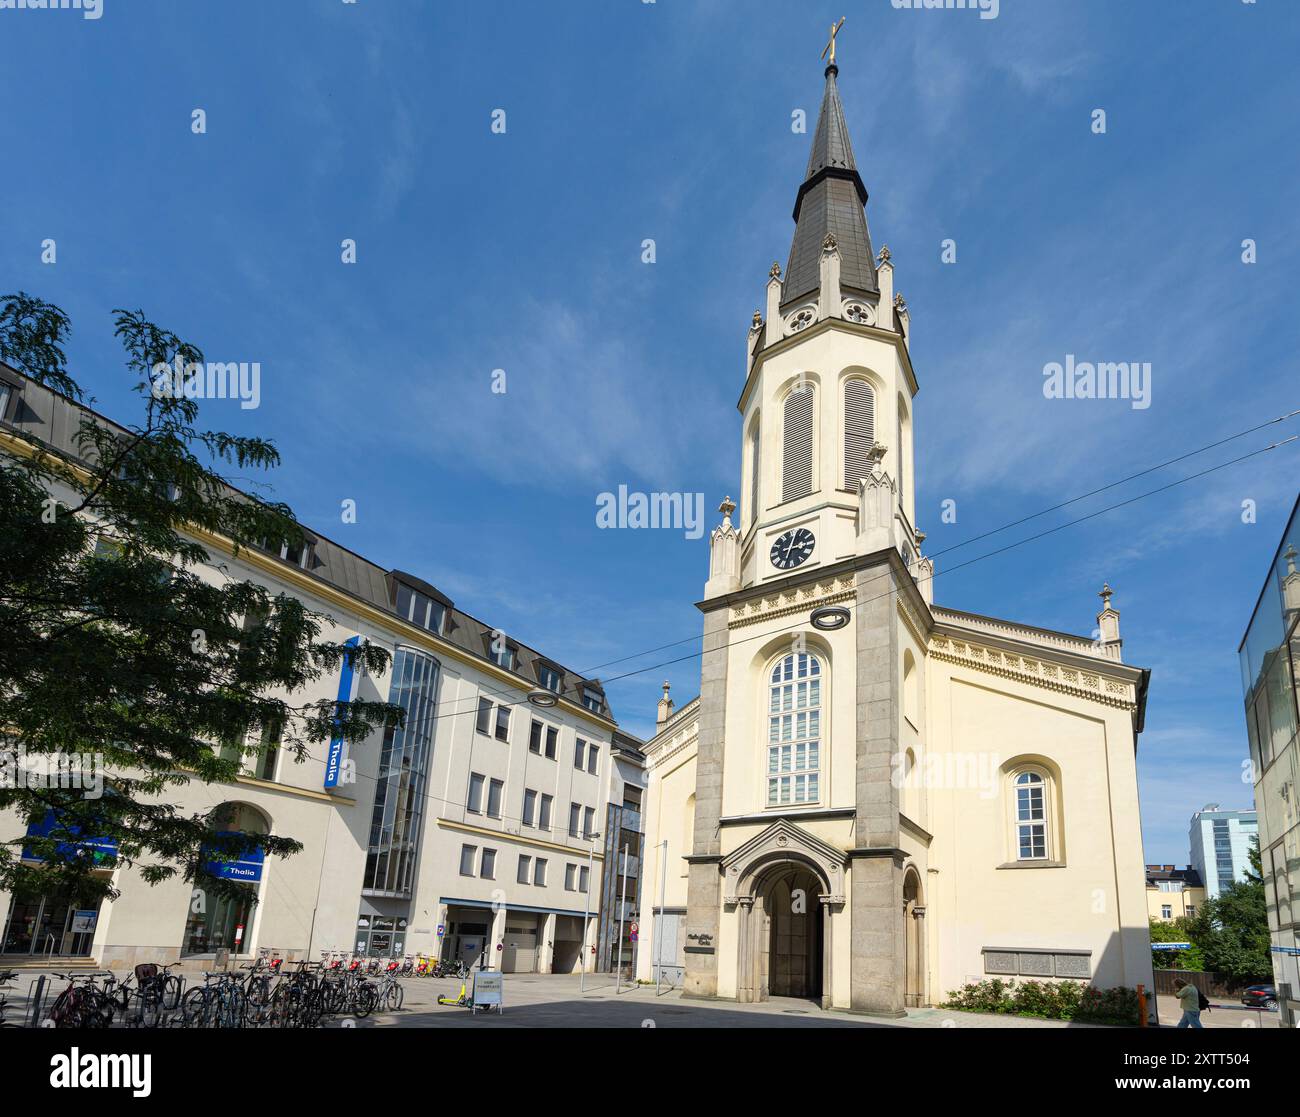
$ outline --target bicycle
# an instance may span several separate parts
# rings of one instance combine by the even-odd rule
[[[74,1028],[97,1029],[110,1027],[114,1017],[114,1005],[104,993],[94,983],[101,974],[70,974],[54,973],[51,975],[68,982],[51,1007],[47,1017],[56,1028]]]
[[[7,1002],[4,991],[18,976],[18,971],[5,971],[0,973],[0,1029],[20,1029],[24,1025],[8,1022],[4,1019]]]

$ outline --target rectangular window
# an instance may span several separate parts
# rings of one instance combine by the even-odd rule
[[[533,720],[530,727],[529,744],[529,750],[534,753],[540,755],[541,753],[544,725],[539,721]]]
[[[531,884],[531,857],[528,855],[520,854],[518,859],[517,882],[523,884]]]
[[[559,672],[552,668],[538,663],[538,677],[540,685],[544,688],[558,694],[561,690],[561,677]]]
[[[588,890],[589,876],[589,869],[585,866],[580,867],[579,882],[579,891],[585,894]]]
[[[476,847],[472,845],[462,845],[460,863],[460,875],[470,877],[474,876],[475,859]]]
[[[592,712],[601,713],[603,709],[603,697],[600,692],[590,688],[584,688],[583,693],[583,705]]]
[[[576,887],[576,875],[577,866],[572,863],[567,863],[565,871],[565,889],[568,891],[574,891]]]
[[[8,383],[0,382],[0,419],[4,418],[6,414],[12,393],[12,387]]]
[[[500,819],[504,785],[502,780],[492,779],[489,784],[487,807],[487,816]]]
[[[573,837],[580,837],[581,813],[581,805],[577,803],[571,803],[569,822],[569,834]]]
[[[582,738],[577,738],[575,743],[574,768],[581,770],[585,767],[585,755],[586,743]]]
[[[485,777],[477,773],[471,773],[467,801],[467,810],[474,813],[480,813],[482,809],[482,801]]]
[[[553,796],[543,794],[541,797],[538,828],[544,830],[549,830],[551,827]]]
[[[534,817],[536,812],[537,800],[537,792],[530,789],[526,789],[523,803],[522,818],[523,824],[530,827],[534,826]]]
[[[558,729],[554,727],[548,727],[546,733],[545,756],[549,759],[555,760],[557,752]]]
[[[480,868],[480,877],[484,879],[495,879],[495,863],[496,849],[485,848],[482,852]]]
[[[516,649],[510,645],[502,643],[498,646],[495,641],[491,657],[497,665],[510,670],[514,670],[516,663]]]
[[[589,839],[594,836],[594,808],[588,807],[584,809],[584,837]]]
[[[534,872],[533,883],[538,886],[544,886],[546,883],[546,878],[547,860],[543,858],[536,858],[534,865]]]
[[[1162,910],[1162,918],[1169,919],[1172,917],[1172,909],[1171,905],[1162,905],[1161,912]]]
[[[497,707],[495,737],[501,741],[508,741],[510,717],[510,708],[502,705]]]
[[[478,706],[476,728],[478,733],[489,734],[491,727],[491,722],[492,702],[489,698],[480,697]]]
[[[589,744],[587,760],[587,771],[591,774],[597,774],[599,750],[596,743]]]

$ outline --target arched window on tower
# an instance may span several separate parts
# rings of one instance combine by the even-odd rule
[[[911,458],[910,447],[911,430],[906,402],[900,393],[897,404],[897,465],[896,463],[898,501],[900,509],[906,509],[906,485],[911,481],[907,475]]]
[[[813,387],[806,385],[794,389],[785,399],[783,411],[783,426],[782,499],[788,501],[813,493],[814,396]]]
[[[768,807],[815,803],[819,800],[821,688],[822,667],[816,656],[805,653],[792,653],[779,660],[772,668],[769,683],[768,720],[767,803]]]
[[[760,417],[756,417],[751,426],[749,441],[750,467],[750,478],[748,498],[747,518],[749,523],[754,523],[759,515],[760,465],[761,428]]]
[[[870,452],[875,440],[875,402],[873,389],[867,381],[855,378],[844,382],[844,488],[856,492],[860,481],[869,477],[871,473]]]

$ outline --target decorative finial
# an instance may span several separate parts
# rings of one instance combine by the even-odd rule
[[[845,18],[842,16],[838,23],[831,26],[829,40],[821,55],[821,58],[828,61],[828,68],[836,68],[836,44],[837,36],[844,24]]]
[[[882,245],[878,257],[878,267],[888,263],[892,260],[892,255],[887,245]]]
[[[833,252],[838,250],[838,241],[833,233],[828,232],[823,242],[822,248],[824,252]]]
[[[895,294],[894,301],[894,307],[901,312],[905,312],[907,310],[907,306],[901,292]]]
[[[666,679],[662,685],[663,696],[666,701],[669,697],[670,687],[670,682]]]
[[[1288,548],[1283,557],[1287,560],[1287,571],[1288,575],[1293,575],[1297,573],[1295,561],[1298,553],[1293,545]]]
[[[1111,609],[1111,598],[1114,592],[1108,583],[1104,583],[1102,590],[1097,594],[1102,598],[1103,604],[1103,609]]]
[[[867,452],[867,457],[872,467],[873,472],[880,466],[887,453],[887,446],[875,440]]]
[[[736,505],[728,495],[719,506],[718,510],[723,514],[723,530],[729,530],[731,527],[731,515],[736,509]]]
[[[752,324],[752,329],[756,331],[762,328],[763,324],[763,320],[761,312],[756,309],[753,315]]]
[[[779,262],[774,261],[769,272],[769,279],[781,279],[781,267]]]

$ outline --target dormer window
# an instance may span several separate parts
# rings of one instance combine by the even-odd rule
[[[441,603],[418,591],[399,583],[397,587],[395,608],[399,616],[429,631],[440,634],[443,628],[445,608]]]
[[[14,387],[6,381],[0,380],[0,420],[4,420],[8,418],[9,408],[12,400],[16,397],[17,393]]]
[[[604,705],[604,697],[601,692],[589,687],[584,687],[582,697],[583,705],[589,710],[596,713],[601,713]]]
[[[492,661],[502,668],[515,671],[517,663],[517,648],[503,641],[491,640],[489,644],[489,654]]]
[[[559,671],[549,666],[542,664],[538,664],[538,680],[541,686],[546,689],[558,694],[561,690],[561,676]]]

